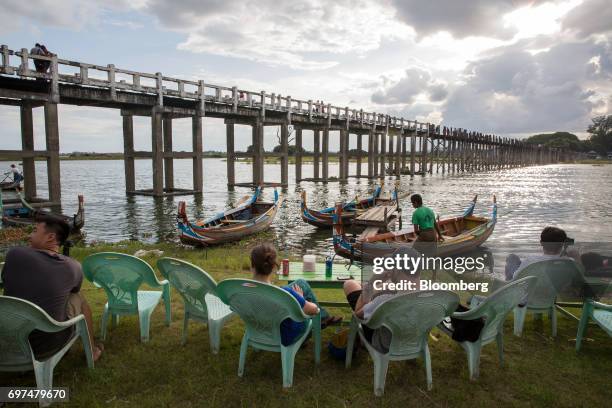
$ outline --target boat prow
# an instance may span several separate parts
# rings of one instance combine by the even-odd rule
[[[24,199],[18,190],[17,195],[21,202],[21,206],[11,207],[6,207],[2,206],[1,210],[2,214],[2,222],[4,226],[21,227],[31,225],[36,223],[39,216],[46,214],[51,214],[62,219],[68,223],[71,234],[79,234],[85,223],[85,219],[84,198],[82,194],[78,194],[78,207],[77,211],[72,217],[61,214],[56,214],[52,212],[34,207]],[[0,199],[1,202],[1,194]]]
[[[273,202],[266,202],[261,199],[262,187],[257,187],[256,191],[250,196],[243,197],[235,207],[206,220],[192,222],[188,219],[185,201],[180,201],[178,207],[177,220],[180,242],[198,246],[208,246],[237,241],[245,237],[268,229],[274,219],[283,200],[275,189]]]

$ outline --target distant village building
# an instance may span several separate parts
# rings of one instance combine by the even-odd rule
[[[592,150],[588,152],[587,155],[589,159],[597,159],[599,156],[597,152],[593,150]]]
[[[612,160],[612,151],[608,151],[610,152],[607,152],[607,159]]]

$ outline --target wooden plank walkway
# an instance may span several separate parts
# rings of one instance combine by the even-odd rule
[[[356,225],[366,226],[369,227],[386,228],[393,220],[397,218],[398,214],[396,210],[396,205],[387,205],[383,206],[377,206],[372,208],[355,218],[354,223]]]

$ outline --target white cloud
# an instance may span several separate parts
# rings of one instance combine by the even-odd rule
[[[609,0],[585,0],[584,2],[573,9],[571,11],[563,21],[563,28],[575,32],[581,37],[585,37],[594,34],[604,34],[612,32],[612,6]]]
[[[596,107],[609,98],[609,89],[598,87],[604,72],[594,73],[591,60],[598,55],[599,60],[609,58],[610,43],[581,42],[561,42],[550,47],[550,50],[533,55],[520,47],[504,47],[479,60],[473,61],[465,72],[465,85],[457,87],[450,96],[443,112],[445,122],[461,127],[501,133],[519,133],[557,130],[580,131],[585,129]]]
[[[427,70],[414,67],[412,67],[405,70],[403,77],[395,82],[383,76],[383,87],[372,94],[372,102],[383,105],[404,104],[412,105],[419,96],[426,96],[432,102],[438,102],[444,100],[447,94],[446,85],[435,80]]]
[[[361,55],[378,48],[383,39],[406,38],[410,33],[408,29],[393,19],[393,10],[378,2],[367,0],[313,1],[305,3],[295,2],[281,2],[269,0],[250,0],[239,2],[181,0],[170,3],[159,0],[152,0],[145,9],[157,17],[162,26],[185,34],[188,38],[178,46],[182,51],[203,52],[246,59],[305,70],[330,68],[338,64],[334,56],[351,53]]]
[[[537,2],[537,0],[454,0],[450,1],[444,0],[391,0],[396,9],[398,18],[413,28],[419,36],[425,37],[443,31],[450,33],[453,37],[461,39],[472,36],[479,36],[493,38],[510,39],[518,30],[514,27],[503,23],[502,16],[507,13],[522,5]]]
[[[78,0],[3,0],[0,9],[0,19],[3,23],[0,27],[0,33],[29,27],[33,24],[76,30],[80,30],[89,25],[96,24],[103,13],[109,10],[122,11],[142,7],[144,0],[90,0],[86,1]]]

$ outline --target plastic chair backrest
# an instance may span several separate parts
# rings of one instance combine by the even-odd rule
[[[26,365],[32,362],[32,353],[28,337],[31,332],[36,329],[46,332],[57,332],[65,329],[65,327],[59,327],[53,319],[42,309],[33,303],[22,299],[6,296],[0,296],[0,369]]]
[[[157,279],[153,270],[146,262],[137,257],[121,253],[107,252],[103,252],[91,255],[84,259],[82,266],[85,277],[92,282],[97,284],[105,290],[108,298],[108,305],[111,310],[138,313],[138,303],[137,290],[143,283],[153,287],[160,287],[160,283]]]
[[[214,279],[203,270],[195,265],[182,260],[171,258],[162,258],[157,261],[157,265],[161,273],[179,293],[185,301],[186,307],[193,311],[199,312],[203,316],[207,316],[207,309],[205,300],[205,296],[208,292],[216,295],[216,290],[217,284]]]
[[[370,318],[365,324],[372,329],[386,327],[392,334],[389,352],[394,355],[406,355],[419,352],[427,341],[430,330],[455,311],[459,303],[459,296],[451,291],[420,291],[394,296],[378,306]]]
[[[217,292],[222,301],[241,317],[245,324],[250,340],[268,345],[277,346],[281,344],[280,327],[282,321],[289,318],[297,322],[305,321],[308,317],[303,312],[297,300],[288,292],[273,285],[246,279],[228,279],[218,283]]]
[[[547,260],[533,263],[517,273],[515,280],[529,276],[533,276],[537,277],[537,282],[533,291],[529,297],[527,303],[529,307],[538,308],[547,308],[552,307],[557,297],[558,293],[562,291],[582,277],[581,271],[576,262],[570,259],[557,259],[553,260]]]
[[[506,316],[532,292],[537,282],[537,277],[529,276],[511,282],[496,291],[486,298],[481,304],[465,313],[470,315],[472,319],[480,318],[481,316],[484,320],[484,326],[481,331],[480,337],[481,341],[486,341],[497,335],[500,330],[503,330],[503,326]]]

